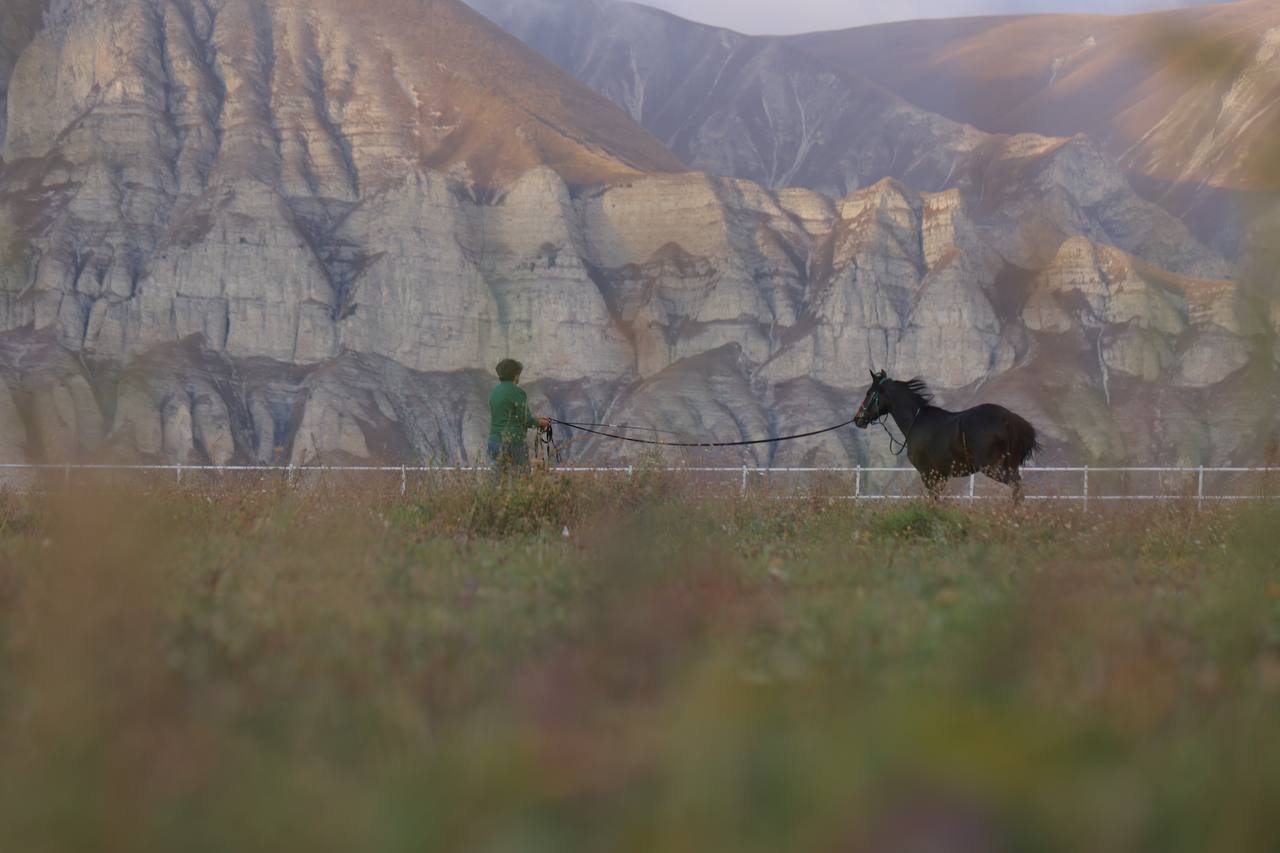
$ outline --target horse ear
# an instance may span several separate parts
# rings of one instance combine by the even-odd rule
[[[887,377],[887,372],[882,369],[875,378],[879,381],[884,381]]]
[[[876,372],[873,370],[869,370],[870,375],[873,382],[879,381]]]

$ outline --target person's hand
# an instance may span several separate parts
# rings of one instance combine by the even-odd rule
[[[552,423],[551,419],[546,417],[539,417],[536,419],[540,428],[544,430],[551,428]]]

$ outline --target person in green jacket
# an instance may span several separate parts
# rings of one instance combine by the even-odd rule
[[[549,418],[535,416],[530,412],[526,392],[518,386],[524,365],[513,359],[504,359],[497,366],[496,371],[500,381],[490,394],[489,403],[491,418],[491,424],[487,447],[489,456],[499,473],[507,473],[514,469],[522,469],[528,467],[529,459],[525,436],[526,430],[535,427],[546,429],[551,423]]]

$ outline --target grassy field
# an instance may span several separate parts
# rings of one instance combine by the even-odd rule
[[[1277,850],[1280,828],[1280,509],[1252,505],[1203,512],[1183,504],[1096,512],[1067,508],[872,506],[687,494],[660,472],[643,472],[630,484],[538,478],[505,491],[456,485],[400,496],[396,487],[189,484],[172,492],[86,488],[0,502],[0,849],[16,851],[720,851]]]

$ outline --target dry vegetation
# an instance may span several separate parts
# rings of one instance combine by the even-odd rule
[[[631,483],[538,479],[503,490],[440,482],[401,498],[397,481],[357,488],[348,483],[187,484],[182,490],[94,489],[4,500],[0,521],[0,838],[16,851],[315,851],[1102,850],[1264,850],[1280,835],[1274,799],[1280,780],[1280,577],[1274,505],[1197,512],[1184,504],[1085,515],[1079,509],[880,507],[685,494],[661,473],[644,472]]]

